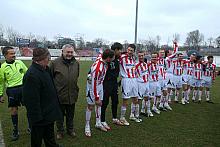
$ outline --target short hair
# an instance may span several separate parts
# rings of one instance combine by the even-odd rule
[[[215,58],[211,55],[210,54],[207,58],[209,60],[211,58]]]
[[[196,56],[196,53],[195,52],[190,55]]]
[[[104,60],[108,58],[108,57],[113,58],[114,56],[114,51],[110,50],[111,49],[107,49],[103,51],[105,52],[102,53],[102,59],[104,59]]]
[[[7,46],[3,48],[2,51],[3,56],[7,55],[8,51],[8,50],[13,49],[15,48],[8,46]]]
[[[69,44],[66,44],[62,46],[62,50],[66,49],[67,48],[73,48],[74,50],[74,47],[73,46]]]
[[[114,50],[115,52],[115,49],[122,50],[123,47],[121,43],[117,42],[116,42],[111,46],[111,50]]]
[[[130,47],[134,49],[135,52],[136,48],[135,44],[130,44],[129,43],[128,48]]]
[[[178,52],[177,54],[178,58],[181,54],[182,55],[184,54],[182,52]]]
[[[141,50],[137,53],[145,53],[145,51]]]
[[[155,51],[151,53],[153,54],[151,55],[156,54],[158,57],[159,55],[159,53]]]
[[[197,55],[196,58],[196,60],[199,60],[203,57],[201,55]]]

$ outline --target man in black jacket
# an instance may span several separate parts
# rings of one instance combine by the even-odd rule
[[[31,147],[40,147],[42,143],[43,138],[46,147],[58,147],[59,145],[55,143],[54,128],[54,121],[62,119],[62,114],[60,109],[55,87],[48,68],[48,64],[50,57],[49,51],[44,48],[37,48],[33,50],[33,60],[32,64],[25,75],[23,81],[23,95],[24,103],[26,107],[28,116],[32,127],[31,136]]]
[[[120,43],[116,42],[111,46],[111,51],[112,49],[115,53],[115,58],[112,62],[108,63],[108,68],[103,84],[104,93],[101,110],[101,122],[104,127],[109,130],[110,128],[108,124],[106,123],[105,119],[105,115],[106,109],[108,105],[109,101],[109,97],[111,97],[112,104],[111,109],[112,107],[112,119],[113,123],[118,125],[122,125],[120,121],[117,118],[118,97],[118,84],[117,79],[119,75],[119,58],[123,47]]]

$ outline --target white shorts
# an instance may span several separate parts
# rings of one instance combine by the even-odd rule
[[[150,97],[161,96],[161,86],[160,88],[159,82],[149,82],[149,95]]]
[[[192,87],[202,87],[203,85],[203,80],[194,79],[194,77],[192,82],[192,84],[193,82]]]
[[[167,80],[159,80],[158,82],[161,89],[162,90],[167,90]]]
[[[138,99],[142,99],[142,98],[150,96],[149,95],[149,82],[146,83],[138,82]]]
[[[127,99],[131,98],[132,97],[138,97],[138,86],[136,78],[122,78],[122,98]]]
[[[202,86],[205,87],[210,88],[212,84],[212,77],[204,76],[203,77]]]
[[[167,88],[176,88],[174,87],[173,78],[173,74],[171,73],[167,73],[166,76]]]
[[[189,76],[184,74],[183,76],[182,74],[182,80],[183,82],[181,83],[186,84],[188,85],[189,77]]]
[[[182,78],[183,76],[182,80],[183,78],[183,84],[186,84],[192,86],[193,84],[193,80],[191,79],[193,79],[192,75],[183,75]]]
[[[193,80],[194,82],[193,77],[192,75],[188,75],[188,85],[193,86]]]
[[[87,103],[90,105],[95,105],[95,100],[94,91],[93,93],[92,88],[91,83],[90,85],[87,81],[86,90],[86,95]],[[103,100],[103,85],[101,84],[97,86],[97,93],[99,96],[99,100]]]
[[[180,76],[174,75],[173,75],[173,80],[175,88],[182,88],[183,82],[181,74]]]

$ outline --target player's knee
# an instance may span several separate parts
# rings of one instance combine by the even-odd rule
[[[128,103],[128,100],[127,99],[123,99],[122,105],[127,107]]]
[[[135,98],[132,98],[133,103],[136,104],[138,103],[138,98],[134,97]]]
[[[87,108],[88,111],[92,111],[94,107],[94,105],[88,105]]]
[[[163,96],[167,96],[167,90],[163,90]]]

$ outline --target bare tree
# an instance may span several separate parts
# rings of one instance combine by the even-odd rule
[[[220,49],[220,36],[215,39],[215,41],[218,49],[219,47]]]
[[[214,39],[215,38],[211,37],[207,39],[209,48],[214,46]]]
[[[105,49],[105,48],[109,48],[109,46],[107,44],[110,42],[101,38],[95,38],[97,39],[93,39],[95,40],[93,41],[98,49],[99,48],[101,47]]]
[[[29,34],[25,37],[31,41],[37,37],[32,33],[30,31]]]
[[[21,37],[21,35],[11,27],[8,27],[6,30],[6,34],[9,44],[13,46],[16,46],[16,39],[20,37]]]
[[[160,38],[159,37],[157,38],[156,36],[156,39],[149,36],[148,39],[142,39],[139,41],[143,46],[143,48],[149,50],[147,51],[153,52],[157,50],[159,45]]]
[[[185,45],[189,47],[190,49],[192,48],[198,50],[200,50],[200,46],[204,40],[204,36],[203,34],[198,31],[200,30],[194,30],[196,31],[189,32],[187,35],[186,42],[185,40]]]
[[[76,45],[77,50],[78,49],[82,49],[85,48],[85,42],[83,38],[84,37],[79,36],[81,37],[79,37],[75,39]]]
[[[4,29],[2,25],[0,23],[0,45],[3,45],[4,37]]]

